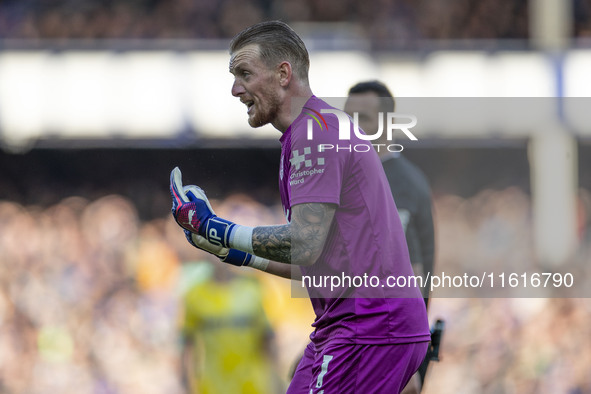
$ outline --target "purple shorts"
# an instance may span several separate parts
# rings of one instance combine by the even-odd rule
[[[428,342],[419,342],[406,344],[388,345],[353,345],[347,344],[329,345],[323,348],[321,352],[316,352],[314,345],[310,343],[306,348],[303,356],[297,367],[295,374],[288,389],[286,394],[310,394],[385,393],[389,394],[401,392],[421,364],[427,352]]]

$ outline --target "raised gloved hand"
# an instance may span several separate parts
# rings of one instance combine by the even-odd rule
[[[251,251],[252,247],[252,228],[237,225],[231,222],[216,216],[203,190],[193,185],[183,187],[180,169],[176,168],[171,172],[170,183],[170,189],[172,197],[172,213],[176,221],[184,230],[187,240],[195,247],[208,252],[218,257],[223,262],[238,266],[247,265],[263,271],[267,269],[269,261],[242,250]],[[241,242],[233,241],[245,248],[243,250],[228,247],[233,230],[236,230],[236,237]]]
[[[211,244],[227,248],[229,244],[231,234],[236,224],[216,216],[203,190],[196,186],[191,186],[184,190],[182,183],[182,175],[179,168],[175,167],[172,171],[170,177],[170,190],[172,198],[172,213],[178,224],[186,230],[204,237]]]

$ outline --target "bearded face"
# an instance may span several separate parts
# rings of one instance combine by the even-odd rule
[[[279,113],[280,103],[279,96],[277,90],[278,86],[276,73],[268,65],[264,63],[260,57],[258,45],[248,45],[240,49],[233,54],[230,61],[230,71],[234,76],[234,83],[232,87],[232,93],[235,97],[239,97],[241,102],[247,106],[248,122],[251,127],[260,127],[266,124],[273,123],[277,118]]]

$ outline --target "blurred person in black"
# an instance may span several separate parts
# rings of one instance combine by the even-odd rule
[[[410,258],[415,274],[426,278],[428,272],[433,273],[434,257],[434,230],[431,191],[427,178],[417,166],[407,159],[396,149],[386,149],[393,142],[386,139],[385,131],[381,137],[376,140],[374,145],[382,162],[400,217],[405,232]],[[345,105],[345,112],[352,116],[357,112],[360,126],[367,134],[373,134],[379,127],[379,113],[385,114],[395,112],[395,101],[387,86],[378,81],[359,82],[350,88],[348,98]],[[425,301],[428,306],[428,292]]]
[[[430,284],[426,281],[433,274],[434,258],[434,228],[432,212],[432,198],[431,191],[427,178],[419,168],[401,154],[400,146],[387,139],[386,126],[386,114],[395,112],[395,100],[386,85],[379,81],[364,81],[356,84],[350,88],[344,110],[351,116],[357,115],[360,128],[370,135],[375,134],[380,126],[380,116],[382,116],[384,133],[373,143],[380,158],[391,189],[405,234],[410,258],[415,275],[423,277],[425,285],[422,290],[425,297],[425,304],[428,308]],[[405,393],[419,392],[426,370],[427,358],[432,356],[428,353],[424,363],[419,370],[420,376],[420,382],[416,374],[407,387]],[[409,389],[413,383],[415,385],[414,390]]]

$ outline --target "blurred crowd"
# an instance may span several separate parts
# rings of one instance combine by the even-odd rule
[[[50,207],[24,206],[12,201],[0,201],[0,382],[0,393],[183,393],[179,370],[178,314],[182,264],[210,258],[188,244],[179,228],[170,217],[141,221],[136,208],[128,199],[118,195],[109,195],[93,200],[72,196]],[[588,373],[591,354],[580,350],[591,348],[591,303],[588,299],[434,298],[430,308],[430,319],[445,318],[447,327],[442,346],[442,362],[434,364],[425,392],[450,393],[591,393],[591,378]],[[502,190],[486,190],[470,198],[447,195],[435,196],[435,209],[438,271],[454,264],[465,268],[476,262],[518,267],[531,260],[530,198],[517,187]],[[275,332],[283,380],[295,357],[305,344],[313,315],[307,299],[290,299],[289,282],[250,270],[239,270],[244,274],[257,276],[267,295],[265,308]],[[261,205],[245,195],[234,194],[212,203],[218,214],[236,221],[255,225],[283,223],[280,207]],[[589,261],[589,241],[584,244],[582,260]],[[589,213],[589,193],[584,190],[582,201]]]
[[[139,393],[180,392],[175,366],[175,303],[170,291],[178,258],[154,224],[140,224],[134,206],[126,199],[113,195],[92,202],[72,196],[54,206],[43,209],[34,206],[26,207],[7,201],[0,202],[0,342],[0,392],[13,393]]]
[[[182,232],[170,217],[140,221],[137,209],[128,199],[118,195],[109,195],[93,200],[72,196],[50,207],[26,206],[7,200],[0,200],[0,339],[0,393],[182,393],[179,352],[179,301],[182,289],[181,263],[207,260],[210,256],[189,246]],[[283,318],[289,294],[288,280],[281,285],[270,282],[265,286],[275,303],[268,308],[270,319],[283,335],[277,341],[285,348],[293,347],[292,355],[303,346],[311,316],[306,316],[306,323],[292,324]],[[254,223],[276,223],[283,217],[274,215],[278,210],[260,205],[243,196],[235,195],[221,202],[212,201],[219,213]],[[307,300],[297,301],[302,315],[310,315],[308,308],[302,306]],[[293,360],[286,356],[282,358],[286,368]],[[283,329],[279,320],[290,327]],[[294,336],[299,336],[299,342],[294,342]]]
[[[376,47],[407,46],[418,40],[479,39],[526,39],[528,35],[528,2],[524,0],[463,0],[459,1],[437,0],[379,0],[366,2],[349,0],[120,0],[2,0],[0,4],[0,38],[45,39],[162,39],[172,38],[193,39],[228,39],[247,26],[265,19],[281,19],[289,23],[338,23],[347,25],[341,32],[355,32],[358,37],[370,39]],[[576,0],[574,4],[575,20],[574,36],[591,36],[591,0]]]
[[[578,226],[581,247],[566,265],[583,269],[576,276],[577,281],[587,281],[586,285],[579,284],[579,296],[588,298],[557,298],[534,298],[531,292],[522,293],[523,298],[488,298],[492,295],[499,297],[510,297],[507,288],[503,293],[479,292],[484,298],[434,298],[430,305],[429,318],[444,318],[447,326],[442,345],[442,362],[434,363],[425,388],[425,393],[563,393],[574,394],[591,392],[591,378],[588,373],[591,357],[586,350],[591,346],[591,298],[581,290],[589,287],[591,252],[591,193],[583,188],[579,193]],[[531,199],[520,188],[510,187],[502,190],[487,189],[469,198],[462,198],[452,195],[441,195],[434,199],[437,248],[436,259],[436,271],[476,272],[488,269],[507,273],[528,271],[537,265],[532,246]]]

